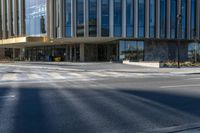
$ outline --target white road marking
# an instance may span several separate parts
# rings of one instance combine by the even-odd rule
[[[65,79],[67,78],[58,73],[48,73],[48,75],[50,75],[52,79]],[[47,76],[47,78],[48,78],[48,77]]]
[[[17,96],[13,95],[9,95],[7,96],[0,96],[0,99],[5,98],[15,98]]]
[[[15,74],[4,74],[1,79],[1,80],[6,81],[18,80],[17,79],[17,75]]]
[[[181,85],[167,86],[160,86],[160,88],[174,88],[187,87],[200,87],[200,84],[189,84],[187,85]]]
[[[38,74],[28,74],[28,78],[32,80],[33,79],[43,79],[43,77]]]

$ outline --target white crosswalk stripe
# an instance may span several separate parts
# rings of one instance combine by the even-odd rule
[[[15,74],[4,74],[1,79],[1,81],[8,81],[17,80],[17,75]]]

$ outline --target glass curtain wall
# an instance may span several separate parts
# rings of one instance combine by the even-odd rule
[[[137,61],[143,61],[144,59],[144,42],[142,41],[120,41],[119,49],[120,55],[120,60],[124,60]]]
[[[104,38],[104,36],[109,36],[109,0],[101,0],[101,12],[102,10],[101,15],[102,13],[101,18],[101,34]]]
[[[143,0],[139,0],[138,3],[138,37],[143,38],[144,36],[145,22],[145,1]]]
[[[155,0],[150,0],[149,3],[149,7],[150,5],[149,10],[149,27],[150,25],[149,30],[150,34],[149,32],[150,36],[149,34],[150,38],[154,38],[155,36],[155,13],[156,9],[155,8]]]
[[[122,33],[122,0],[114,0],[114,36],[117,37],[121,37]]]
[[[197,4],[195,0],[191,0],[191,39],[194,39],[196,36],[196,4]]]
[[[64,0],[64,8],[65,22],[65,37],[71,37],[72,35],[72,31],[71,33],[72,28],[71,23],[72,9],[72,0]]]
[[[26,34],[32,36],[30,35],[34,35],[38,36],[36,35],[46,34],[46,0],[25,0],[25,8],[26,24]]]
[[[2,1],[0,1],[0,39],[2,39],[2,35],[3,36],[2,34],[3,32],[3,28],[2,17]]]
[[[160,36],[161,38],[165,38],[166,36],[166,0],[161,0],[160,3]]]
[[[171,34],[171,38],[174,39],[176,38],[176,31],[177,27],[176,26],[177,22],[176,24],[177,16],[177,0],[171,0],[171,15],[170,13],[171,19],[169,20],[171,20],[170,24],[171,22],[171,31],[170,29]]]
[[[97,0],[89,0],[89,36],[93,37],[97,36]]]
[[[181,12],[182,16],[181,20],[182,18],[181,23],[181,27],[182,39],[185,39],[186,35],[186,14],[187,8],[186,3],[187,1],[186,0],[182,0],[181,3]]]
[[[77,20],[76,18],[77,23],[76,21],[77,25],[77,37],[83,37],[84,35],[84,7],[83,9],[84,4],[84,0],[77,0],[76,3],[77,1],[76,6],[77,9],[76,10],[76,14]]]
[[[127,28],[126,32],[127,30],[127,37],[133,37],[134,32],[133,34],[134,19],[134,8],[133,10],[134,6],[134,1],[132,0],[127,0],[126,13],[126,19],[127,25],[126,30]]]
[[[22,33],[21,28],[21,3],[20,5],[21,1],[22,0],[18,0],[18,21],[19,35],[23,34]]]

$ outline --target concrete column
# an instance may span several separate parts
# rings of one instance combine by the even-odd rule
[[[197,16],[196,21],[196,35],[198,38],[199,40],[200,38],[199,39],[200,33],[200,0],[197,0],[196,3],[196,18]]]
[[[134,3],[134,37],[137,38],[138,36],[138,0],[135,0]]]
[[[49,30],[50,34],[49,32],[50,38],[54,38],[55,36],[55,32],[54,27],[55,29],[54,22],[54,0],[49,0],[49,10],[50,8],[49,17],[50,20],[49,25]]]
[[[76,61],[76,45],[72,46],[74,47],[74,57],[73,61],[77,62]]]
[[[50,6],[50,1],[52,0],[48,0],[46,1],[47,3],[47,35],[50,39],[50,9],[51,11]]]
[[[101,0],[97,0],[97,37],[101,37]]]
[[[14,0],[14,4],[13,2],[14,6],[14,19],[13,17],[14,21],[14,32],[15,36],[18,36],[19,35],[19,31],[18,20],[18,9],[19,11],[18,6],[18,0]]]
[[[25,36],[26,32],[25,18],[25,0],[21,0],[21,35],[24,36]]]
[[[11,49],[13,50],[13,61],[16,57],[15,48]]]
[[[87,37],[88,37],[89,33],[89,24],[88,19],[89,21],[89,16],[88,11],[89,13],[88,9],[89,10],[88,0],[84,0],[84,36]]]
[[[7,0],[8,4],[7,2],[8,6],[7,9],[8,7],[8,20],[9,24],[8,22],[9,29],[8,27],[9,31],[8,29],[8,35],[9,37],[13,36],[13,29],[12,20],[13,22],[12,15],[13,17],[12,12],[12,0]]]
[[[68,45],[66,45],[65,50],[65,61],[68,61]]]
[[[70,45],[70,62],[72,62],[72,45]]]
[[[63,0],[59,0],[60,7],[59,5],[60,8],[56,10],[59,10],[60,14],[58,15],[61,15],[57,18],[59,18],[59,36],[58,34],[59,38],[62,38],[63,37],[64,29],[64,22],[63,24],[64,18],[64,4]]]
[[[26,31],[25,18],[25,0],[21,0],[21,4],[20,2],[21,6],[21,10],[20,8],[21,11],[21,15],[20,13],[21,17],[21,35],[24,36]]]
[[[166,22],[166,37],[169,38],[171,37],[171,29],[170,31],[171,27],[171,0],[167,0],[167,9],[166,13],[167,17]]]
[[[76,37],[76,0],[73,0],[71,1],[72,5],[72,10],[71,8],[72,14],[71,24],[72,30],[72,37]]]
[[[0,23],[0,27],[3,27],[2,26],[2,0],[0,2],[0,14],[1,12],[0,16],[1,14]],[[4,38],[3,37],[3,35],[2,28],[0,28],[0,39]]]
[[[7,18],[6,11],[7,13],[6,6],[6,1],[8,0],[2,0],[2,12],[3,26],[3,39],[6,39],[7,37],[7,19],[6,16]]]
[[[156,0],[156,38],[160,38],[160,0]]]
[[[126,0],[122,0],[122,37],[126,37]]]
[[[85,46],[82,42],[82,44],[80,44],[80,61],[83,62],[85,61]]]
[[[110,29],[109,33],[110,31],[109,36],[112,37],[114,36],[114,2],[115,1],[111,0],[109,2],[109,31]]]
[[[24,59],[25,55],[25,49],[24,48],[20,48],[20,60],[22,61]]]
[[[149,28],[150,27],[149,20],[149,9],[150,11],[149,7],[150,3],[149,5],[149,0],[145,0],[145,37],[148,38],[149,38],[149,31],[150,33]]]
[[[187,20],[186,25],[186,30],[187,36],[186,34],[187,39],[190,39],[191,37],[191,0],[187,0],[187,15],[186,22]]]

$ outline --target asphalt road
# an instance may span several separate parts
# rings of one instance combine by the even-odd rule
[[[8,64],[0,65],[0,133],[123,133],[146,132],[180,132],[184,133],[191,132],[200,132],[200,74],[177,74],[165,72],[154,69],[129,66],[118,64],[103,63],[101,64],[67,65],[56,65],[30,64]]]

